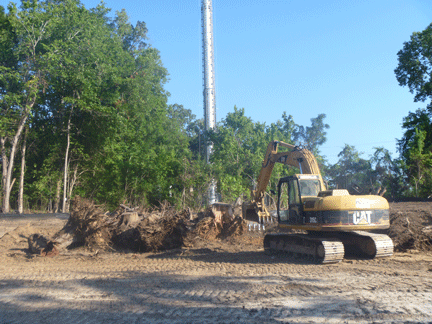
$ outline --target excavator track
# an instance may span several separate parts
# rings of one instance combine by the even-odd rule
[[[394,248],[393,242],[390,237],[384,234],[378,234],[361,231],[355,231],[351,232],[343,232],[338,234],[337,238],[342,241],[347,251],[350,255],[359,256],[363,256],[369,258],[375,258],[392,256]]]
[[[393,255],[393,242],[389,236],[382,234],[378,234],[361,231],[354,231],[352,232],[334,232],[307,234],[291,234],[277,233],[264,235],[264,249],[267,251],[275,251],[286,252],[293,255],[311,259],[320,264],[341,262],[344,257],[346,251],[349,256],[372,258],[387,257]]]
[[[264,238],[264,249],[267,251],[279,251],[304,258],[311,259],[320,264],[329,263],[336,263],[342,261],[344,254],[344,247],[342,242],[334,238],[323,238],[313,237],[306,234],[286,234],[277,233],[273,234],[267,234]]]

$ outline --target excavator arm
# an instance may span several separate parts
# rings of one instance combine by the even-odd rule
[[[270,213],[267,210],[264,203],[264,197],[275,163],[280,163],[299,168],[301,173],[306,174],[314,174],[319,176],[321,185],[321,190],[325,190],[321,176],[318,164],[315,157],[309,150],[301,148],[297,146],[280,141],[271,141],[268,145],[260,173],[257,180],[257,184],[255,190],[252,190],[252,200],[243,206],[243,218],[260,223],[271,221]],[[278,152],[279,146],[288,150],[282,152]]]
[[[257,201],[262,199],[269,182],[275,163],[280,163],[299,168],[301,174],[315,174],[320,175],[319,167],[315,157],[309,150],[300,148],[297,146],[280,141],[273,141],[268,144],[266,153],[258,179],[256,188],[253,192],[253,200]],[[279,152],[278,151],[279,146],[289,149],[289,151]]]

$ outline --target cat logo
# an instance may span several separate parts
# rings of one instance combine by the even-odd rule
[[[353,223],[356,225],[370,224],[371,222],[371,217],[372,211],[354,211],[353,214]]]

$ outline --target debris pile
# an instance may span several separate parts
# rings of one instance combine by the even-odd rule
[[[245,221],[239,217],[230,205],[222,204],[214,205],[199,213],[193,213],[188,209],[178,212],[175,208],[166,203],[162,204],[159,209],[147,210],[120,205],[118,209],[111,213],[106,211],[105,206],[97,205],[88,200],[77,197],[72,203],[72,211],[66,225],[50,239],[37,234],[30,235],[30,229],[25,231],[29,235],[22,236],[28,238],[28,250],[32,253],[45,256],[51,256],[61,253],[63,249],[70,249],[83,246],[91,250],[131,251],[136,252],[154,252],[184,247],[191,247],[204,241],[209,242],[222,239],[235,242],[232,244],[247,244],[245,240],[250,236],[244,234],[248,231]],[[416,250],[427,251],[432,251],[432,203],[420,203],[391,203],[390,208],[390,220],[391,224],[388,234],[393,240],[396,251]],[[19,233],[15,231],[4,237],[3,241]]]
[[[137,212],[128,213],[128,212],[120,214],[119,222],[119,226],[115,229],[112,241],[115,247],[118,248],[140,252],[159,251],[182,247],[186,236],[190,215],[187,210],[177,213],[174,208],[170,208],[166,203],[160,209],[138,214]]]
[[[92,250],[122,250],[138,252],[154,252],[177,248],[193,245],[194,240],[199,237],[209,240],[215,240],[243,234],[246,229],[245,222],[239,217],[234,217],[231,213],[221,212],[211,208],[195,215],[188,209],[179,212],[165,202],[160,208],[152,210],[144,210],[137,208],[132,208],[122,205],[112,213],[106,212],[104,206],[96,205],[91,201],[77,197],[72,203],[72,210],[67,223],[59,232],[55,234],[52,241],[44,238],[55,250],[70,249],[82,246]],[[41,255],[43,248],[32,248],[29,238],[29,250]]]
[[[235,216],[232,206],[228,204],[217,203],[214,204],[203,212],[198,213],[197,217],[195,220],[196,224],[193,230],[189,235],[189,239],[194,239],[198,237],[208,240],[227,239],[225,238],[239,236],[243,234],[247,231],[247,226],[245,221],[239,216]]]
[[[390,207],[390,227],[388,234],[394,242],[395,250],[401,252],[413,249],[415,250],[428,251],[432,250],[432,204],[422,203],[392,203]]]

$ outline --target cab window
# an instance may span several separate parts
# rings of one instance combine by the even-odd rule
[[[320,184],[319,180],[313,180],[309,179],[307,180],[300,180],[300,188],[301,196],[317,196],[320,190]]]
[[[297,180],[293,179],[292,178],[289,182],[289,203],[292,204],[301,204],[299,190],[298,184]]]
[[[279,205],[278,203],[279,209],[279,213],[280,221],[284,222],[288,220],[289,212],[288,190],[288,182],[283,182],[285,183],[282,183],[280,188]]]

